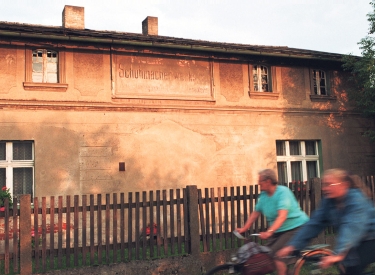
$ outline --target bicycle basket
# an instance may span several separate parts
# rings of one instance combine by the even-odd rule
[[[244,245],[239,249],[238,254],[238,258],[242,260],[244,263],[242,271],[242,275],[262,275],[273,272],[275,269],[274,263],[269,253],[270,251],[268,247],[262,246],[252,242],[251,242]]]

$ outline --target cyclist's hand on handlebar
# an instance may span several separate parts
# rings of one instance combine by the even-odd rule
[[[291,255],[294,250],[295,252],[295,248],[292,246],[288,246],[284,247],[276,252],[276,257],[281,258],[287,257],[287,256]]]
[[[344,258],[344,256],[340,255],[331,255],[333,256],[329,256],[323,257],[319,264],[320,268],[325,269],[329,267],[338,262],[342,261]]]
[[[266,231],[264,232],[260,232],[260,236],[259,234],[260,239],[264,239],[263,240],[267,239],[273,235],[273,232]]]
[[[234,230],[241,234],[245,232],[246,232],[247,229],[243,227],[241,228],[237,228]]]

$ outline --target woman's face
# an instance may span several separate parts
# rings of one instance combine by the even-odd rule
[[[258,184],[260,187],[260,191],[264,191],[268,192],[272,186],[271,180],[267,179],[269,180],[263,180],[261,176],[259,176],[258,180]]]
[[[323,177],[322,186],[322,190],[325,196],[325,197],[330,198],[334,198],[332,199],[339,198],[345,196],[348,190],[348,182],[342,181],[341,181],[334,176],[332,175],[327,175]]]

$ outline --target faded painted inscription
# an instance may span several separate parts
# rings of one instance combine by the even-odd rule
[[[116,84],[115,93],[116,97],[143,98],[166,98],[201,99],[203,100],[212,99],[211,82],[211,71],[209,61],[186,59],[148,57],[140,56],[132,56],[118,55],[116,65]]]

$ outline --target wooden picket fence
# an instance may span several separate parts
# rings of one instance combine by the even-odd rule
[[[259,193],[258,186],[222,187],[199,189],[195,186],[188,186],[183,189],[128,193],[98,195],[90,195],[42,198],[34,198],[33,205],[30,205],[30,195],[24,195],[12,202],[18,208],[10,208],[6,206],[4,211],[0,211],[0,274],[11,274],[16,273],[27,274],[44,272],[49,270],[141,260],[154,259],[179,255],[218,251],[238,247],[242,243],[230,233],[236,228],[242,226],[254,209]],[[308,182],[291,183],[290,186],[304,211],[309,214],[314,210],[320,199],[321,191],[320,179],[313,179]],[[267,226],[265,219],[261,217],[247,234],[266,230]],[[372,191],[372,198],[374,199],[374,180],[372,176],[363,178]]]

